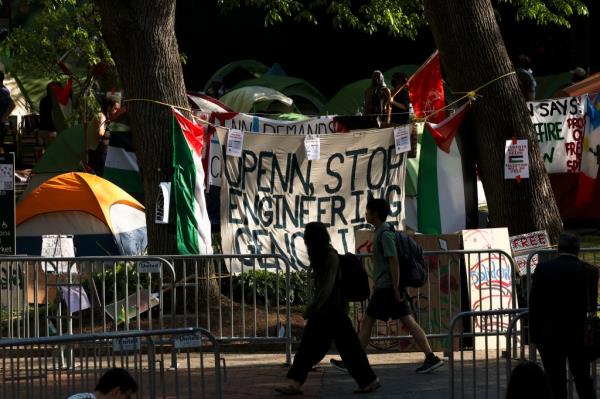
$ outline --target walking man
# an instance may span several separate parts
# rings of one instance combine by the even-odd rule
[[[430,372],[442,366],[443,362],[432,351],[425,333],[413,316],[413,310],[405,287],[402,283],[402,278],[400,274],[399,255],[396,248],[394,228],[385,222],[390,212],[390,205],[383,199],[369,199],[366,208],[366,220],[375,227],[374,240],[374,273],[375,291],[370,298],[366,312],[360,324],[359,339],[363,348],[367,348],[373,326],[377,320],[387,321],[400,319],[403,324],[409,331],[414,338],[417,345],[426,355],[423,365],[416,369],[417,373],[421,374]],[[331,364],[338,369],[345,369],[343,362],[335,359],[331,359]]]
[[[570,370],[574,378],[577,392],[580,399],[591,399],[596,398],[590,373],[590,360],[583,347],[584,327],[587,311],[595,311],[598,293],[598,270],[593,266],[578,259],[580,247],[580,238],[576,233],[566,232],[559,237],[558,247],[559,255],[556,259],[538,264],[534,274],[529,299],[530,333],[532,342],[536,344],[540,353],[548,381],[555,399],[567,399],[567,383],[566,362],[568,358]]]

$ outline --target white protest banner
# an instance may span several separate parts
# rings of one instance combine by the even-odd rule
[[[556,173],[574,173],[579,172],[581,163],[583,142],[585,133],[585,112],[587,95],[582,96],[527,102],[528,110],[534,126],[534,134],[537,139],[546,170],[549,174]]]
[[[527,140],[514,140],[507,140],[505,146],[505,171],[504,173],[505,179],[514,179],[529,178],[529,169],[528,146]]]
[[[509,257],[503,255],[498,251],[485,252],[485,250],[501,250],[510,255],[510,248],[508,232],[508,228],[493,228],[489,229],[462,230],[464,250],[470,250],[475,252],[464,255],[470,287],[471,311],[482,311],[513,308],[512,269]],[[474,332],[487,332],[506,331],[511,319],[507,316],[499,317],[474,317]],[[492,335],[488,337],[477,337],[477,346],[484,345],[485,339],[489,348],[497,348],[497,337]],[[504,347],[505,343],[504,337],[500,337],[499,342],[500,347]],[[477,250],[483,250],[478,254]]]
[[[288,121],[278,120],[240,113],[233,112],[223,113],[215,112],[211,114],[210,122],[217,126],[232,129],[237,129],[247,133],[269,133],[287,135],[297,135],[316,134],[318,135],[336,132],[336,125],[334,116],[323,116],[310,118],[300,121]],[[210,141],[209,154],[209,164],[205,168],[209,170],[208,179],[208,185],[221,186],[221,162],[222,152],[217,139],[217,134],[214,134]]]
[[[333,245],[341,254],[355,249],[353,229],[368,227],[364,218],[366,203],[369,197],[384,198],[390,203],[391,211],[388,221],[402,228],[404,224],[404,206],[405,154],[396,156],[393,130],[385,129],[337,134],[320,135],[321,156],[319,160],[311,161],[305,158],[304,136],[260,134],[249,134],[245,136],[244,150],[241,158],[226,157],[221,192],[221,232],[223,253],[245,254],[249,253],[280,254],[289,259],[291,267],[295,269],[308,265],[306,250],[302,238],[305,225],[314,220],[328,225]],[[226,134],[218,133],[221,145],[226,144]],[[239,272],[240,265],[233,262],[232,272]]]
[[[530,254],[541,249],[550,248],[550,243],[547,231],[543,230],[510,237],[510,243],[514,261],[515,263],[515,267],[521,276],[525,276],[527,272],[527,261]],[[535,254],[531,261],[531,267],[530,272],[533,273],[538,262],[538,256]]]

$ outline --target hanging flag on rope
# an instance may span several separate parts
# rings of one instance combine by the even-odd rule
[[[409,94],[416,118],[423,118],[429,116],[428,120],[434,123],[438,123],[445,119],[447,115],[446,110],[438,111],[445,107],[445,96],[441,73],[440,59],[437,49],[432,56],[421,66],[409,80]]]
[[[576,206],[580,208],[589,204],[592,199],[600,164],[600,95],[597,95],[594,99],[590,98],[587,99],[587,108],[588,122],[589,126],[584,136],[582,152],[581,165],[579,176],[578,187],[576,195]]]
[[[173,165],[174,169],[173,184],[176,218],[176,231],[177,247],[180,254],[212,254],[211,231],[211,226],[208,216],[204,194],[204,172],[202,164],[202,153],[204,142],[204,129],[201,125],[187,119],[178,111],[173,109],[174,118],[173,129]]]
[[[57,83],[50,83],[49,86],[53,94],[52,99],[53,106],[52,117],[56,128],[59,133],[69,127],[67,121],[73,112],[72,105],[72,80],[68,79],[64,87]]]
[[[425,123],[422,139],[419,166],[417,207],[418,223],[418,231],[425,234],[442,234],[455,232],[465,228],[466,222],[465,200],[462,161],[455,136],[469,107],[469,103],[466,103],[451,116],[437,124]]]

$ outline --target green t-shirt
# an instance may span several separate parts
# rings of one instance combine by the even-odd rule
[[[387,223],[383,223],[375,232],[374,237],[375,242],[374,245],[374,280],[376,288],[393,288],[388,258],[398,256],[397,254],[395,242],[395,232],[391,230],[391,226]]]

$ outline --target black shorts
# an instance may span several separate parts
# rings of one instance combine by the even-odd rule
[[[369,301],[366,312],[367,316],[383,321],[394,320],[398,319],[404,316],[414,314],[408,294],[405,289],[400,289],[404,299],[400,304],[396,301],[393,288],[377,288]]]

